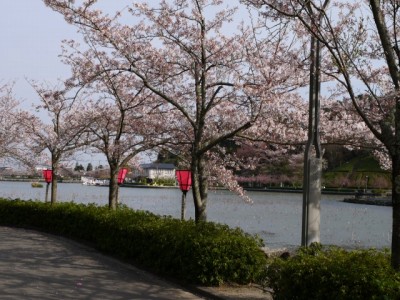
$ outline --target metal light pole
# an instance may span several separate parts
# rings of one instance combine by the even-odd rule
[[[176,170],[176,177],[179,184],[179,186],[182,192],[181,214],[181,220],[185,220],[186,202],[186,197],[187,191],[189,191],[192,184],[191,171],[189,170]]]

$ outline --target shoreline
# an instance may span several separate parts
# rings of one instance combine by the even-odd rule
[[[392,206],[392,201],[390,197],[379,197],[379,195],[360,195],[359,191],[355,189],[347,189],[345,190],[330,188],[328,189],[322,189],[321,194],[329,195],[333,195],[354,196],[352,197],[346,197],[341,201],[346,203],[370,205],[385,206]],[[299,188],[286,188],[244,188],[244,190],[248,192],[281,193],[295,193],[299,194],[303,193],[303,189]],[[143,185],[131,183],[125,183],[119,186],[122,188],[155,189],[179,189],[179,186],[157,186]],[[44,178],[11,178],[1,178],[0,176],[0,181],[7,182],[22,182],[33,183],[31,182],[45,183]],[[81,180],[77,179],[70,179],[58,181],[58,183],[75,183],[82,184]],[[210,187],[210,189],[221,190],[227,190],[226,188],[220,187]]]
[[[392,206],[392,199],[388,197],[368,197],[364,198],[346,198],[342,201],[346,203],[361,204],[368,205],[387,206]]]

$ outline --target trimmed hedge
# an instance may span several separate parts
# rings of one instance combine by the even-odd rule
[[[302,248],[292,257],[285,259],[278,258],[269,263],[266,270],[265,285],[274,290],[274,299],[305,299],[342,300],[347,299],[352,300],[363,299],[400,299],[400,273],[396,273],[390,266],[390,253],[374,250],[359,250],[347,251],[343,249],[334,247],[323,248],[318,244],[308,248]]]
[[[193,221],[182,221],[168,217],[157,216],[149,212],[137,211],[124,207],[112,212],[107,207],[99,206],[93,204],[87,205],[71,203],[59,203],[52,205],[41,202],[16,200],[0,199],[0,225],[24,227],[39,229],[51,233],[87,242],[104,252],[126,260],[157,273],[195,284],[218,285],[226,282],[244,284],[257,281],[266,264],[266,259],[264,254],[260,249],[262,241],[245,233],[239,229],[232,229],[227,226],[208,222],[197,224]]]

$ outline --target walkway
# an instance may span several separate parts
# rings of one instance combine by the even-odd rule
[[[58,299],[100,299],[104,300],[113,299],[159,299],[163,300],[176,299],[270,299],[268,295],[262,293],[259,289],[251,288],[204,288],[203,290],[195,289],[195,293],[148,273],[114,259],[101,254],[91,248],[64,238],[29,230],[4,227],[0,227],[0,299],[39,299],[43,300]]]

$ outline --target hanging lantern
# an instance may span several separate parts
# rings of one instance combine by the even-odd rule
[[[52,170],[49,170],[45,169],[47,170],[43,170],[43,177],[46,183],[48,183],[48,184],[52,182],[52,174],[53,174]]]
[[[52,170],[51,170],[45,169],[47,170],[43,170],[43,177],[46,183],[47,183],[46,187],[45,202],[46,204],[48,201],[48,194],[49,186],[52,181],[52,177],[53,173]]]
[[[188,192],[192,184],[191,171],[189,170],[176,170],[176,177],[179,184],[179,186],[182,192]]]
[[[122,184],[123,183],[125,178],[128,171],[128,169],[126,168],[121,168],[119,171],[117,179],[118,184]]]
[[[179,187],[182,192],[181,216],[181,220],[185,220],[186,200],[186,194],[189,190],[192,184],[191,171],[189,170],[176,170],[176,177],[179,184]]]

